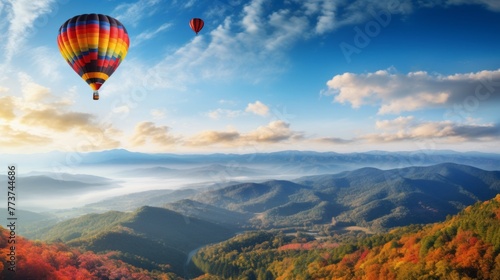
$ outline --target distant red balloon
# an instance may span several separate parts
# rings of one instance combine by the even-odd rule
[[[202,29],[204,25],[204,21],[202,19],[198,18],[194,18],[190,20],[190,26],[193,31],[197,34]]]

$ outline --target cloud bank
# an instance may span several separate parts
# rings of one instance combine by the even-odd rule
[[[405,74],[397,73],[391,70],[381,70],[371,73],[362,74],[348,73],[337,75],[327,82],[328,90],[321,94],[334,97],[334,102],[350,104],[354,109],[366,105],[378,106],[378,115],[402,113],[406,112],[432,108],[443,108],[459,104],[467,103],[471,99],[483,102],[487,101],[496,103],[500,101],[500,70],[490,71],[482,71],[474,73],[458,74],[445,76],[432,74],[422,71]]]

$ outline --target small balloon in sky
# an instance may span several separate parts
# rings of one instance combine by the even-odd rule
[[[202,19],[198,18],[192,18],[189,23],[191,28],[196,34],[197,35],[199,31],[203,28],[204,24],[204,21]]]
[[[93,91],[93,100],[99,100],[99,89],[104,83],[115,71],[126,56],[130,42],[128,34],[126,29],[121,22],[109,16],[100,14],[82,14],[69,19],[61,26],[57,37],[57,41],[60,52],[64,58],[72,68],[83,80],[87,82]]]

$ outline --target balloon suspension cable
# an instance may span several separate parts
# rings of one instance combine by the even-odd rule
[[[97,90],[93,92],[93,100],[99,100],[99,93]]]

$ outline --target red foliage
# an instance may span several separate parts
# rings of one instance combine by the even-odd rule
[[[359,260],[360,261],[364,260],[368,254],[369,252],[368,248],[367,250],[366,248],[361,254]]]
[[[34,242],[16,235],[15,251],[16,263],[15,262],[16,272],[9,271],[9,259],[8,255],[11,251],[12,244],[8,244],[8,231],[0,227],[0,279],[70,279],[74,280],[99,279],[154,279],[157,275],[153,275],[149,272],[135,267],[118,260],[111,259],[106,255],[98,255],[92,252],[88,252],[82,253],[63,244],[47,244],[39,242]]]

